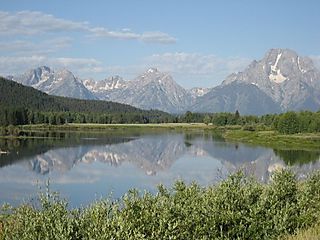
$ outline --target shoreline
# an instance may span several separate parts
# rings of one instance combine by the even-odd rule
[[[242,130],[242,126],[238,125],[217,126],[211,124],[207,125],[203,123],[171,123],[149,124],[91,124],[69,123],[71,124],[57,125],[40,124],[38,125],[28,125],[16,126],[21,132],[37,132],[41,133],[46,131],[53,132],[87,132],[89,131],[101,133],[111,131],[139,131],[143,130],[150,131],[160,131],[164,130],[181,131],[202,131],[219,133],[227,142],[235,142],[235,141],[252,145],[256,145],[274,148],[305,150],[316,150],[320,149],[320,133],[309,133],[287,134],[281,134],[273,130],[255,130],[257,131]],[[19,136],[0,136],[0,139],[19,139],[42,138],[51,138],[53,137],[37,136],[25,136],[21,135]]]

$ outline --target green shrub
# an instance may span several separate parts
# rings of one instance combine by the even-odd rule
[[[39,206],[25,205],[15,208],[8,206],[2,208],[0,214],[0,239],[277,239],[282,236],[295,233],[299,230],[305,229],[320,221],[320,171],[302,181],[298,181],[293,173],[283,170],[273,174],[270,184],[263,184],[245,176],[239,171],[217,185],[204,188],[195,183],[188,185],[180,181],[176,182],[172,188],[159,186],[157,194],[141,193],[136,190],[131,190],[121,199],[116,201],[104,200],[98,201],[87,207],[73,210],[69,210],[66,202],[62,201],[55,194],[41,195]]]
[[[296,112],[287,112],[279,116],[279,120],[276,128],[280,133],[287,134],[292,134],[300,132],[299,126],[299,122],[298,115]]]
[[[6,135],[6,131],[5,127],[0,127],[0,136],[5,136]]]
[[[3,235],[3,239],[73,239],[76,234],[74,227],[76,226],[73,215],[74,211],[69,211],[67,208],[67,203],[58,199],[55,195],[40,195],[40,207],[38,208],[25,204],[17,208],[7,207],[1,211],[5,210],[6,214],[2,213]]]

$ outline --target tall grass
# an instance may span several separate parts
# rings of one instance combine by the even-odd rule
[[[87,207],[69,210],[66,202],[61,200],[54,194],[41,195],[39,206],[23,205],[16,208],[5,206],[1,209],[0,220],[0,239],[158,239],[277,239],[282,236],[294,234],[299,230],[305,229],[320,221],[320,172],[315,173],[302,182],[298,181],[292,172],[284,170],[274,174],[270,184],[265,185],[245,176],[240,172],[233,175],[217,185],[204,188],[196,184],[186,185],[183,181],[176,182],[171,189],[159,185],[157,194],[141,193],[135,190],[131,190],[119,200],[113,201],[107,199],[93,203]]]
[[[320,225],[316,225],[308,229],[300,231],[297,234],[288,236],[287,238],[283,238],[283,240],[319,240],[320,238]]]

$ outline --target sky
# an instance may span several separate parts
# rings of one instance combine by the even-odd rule
[[[90,78],[100,80],[115,75],[119,75],[127,80],[133,79],[151,67],[156,67],[160,71],[170,73],[177,82],[185,88],[200,87],[212,87],[221,83],[225,77],[234,72],[241,71],[254,59],[259,61],[270,48],[289,48],[296,51],[299,55],[311,57],[320,67],[320,1],[316,0],[267,0],[197,0],[94,0],[57,0],[53,1],[35,0],[0,0],[0,75],[6,76],[19,74],[36,67],[46,65],[54,69],[67,68],[81,79]]]

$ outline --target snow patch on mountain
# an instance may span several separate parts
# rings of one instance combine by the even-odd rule
[[[200,97],[204,95],[210,91],[210,89],[208,88],[195,87],[195,88],[190,89],[189,92],[193,98],[195,98]]]
[[[277,68],[278,63],[282,55],[282,52],[280,52],[277,56],[276,60],[274,64],[270,66],[271,72],[269,76],[269,78],[270,80],[275,82],[276,83],[281,83],[288,79],[281,74],[281,70]]]
[[[301,72],[302,73],[306,73],[306,70],[301,67],[300,62],[300,57],[298,57],[298,67]]]
[[[269,78],[270,80],[275,82],[276,83],[281,83],[285,81],[286,80],[288,79],[281,74],[281,70],[279,69],[275,69],[277,70],[272,70],[269,76]]]

